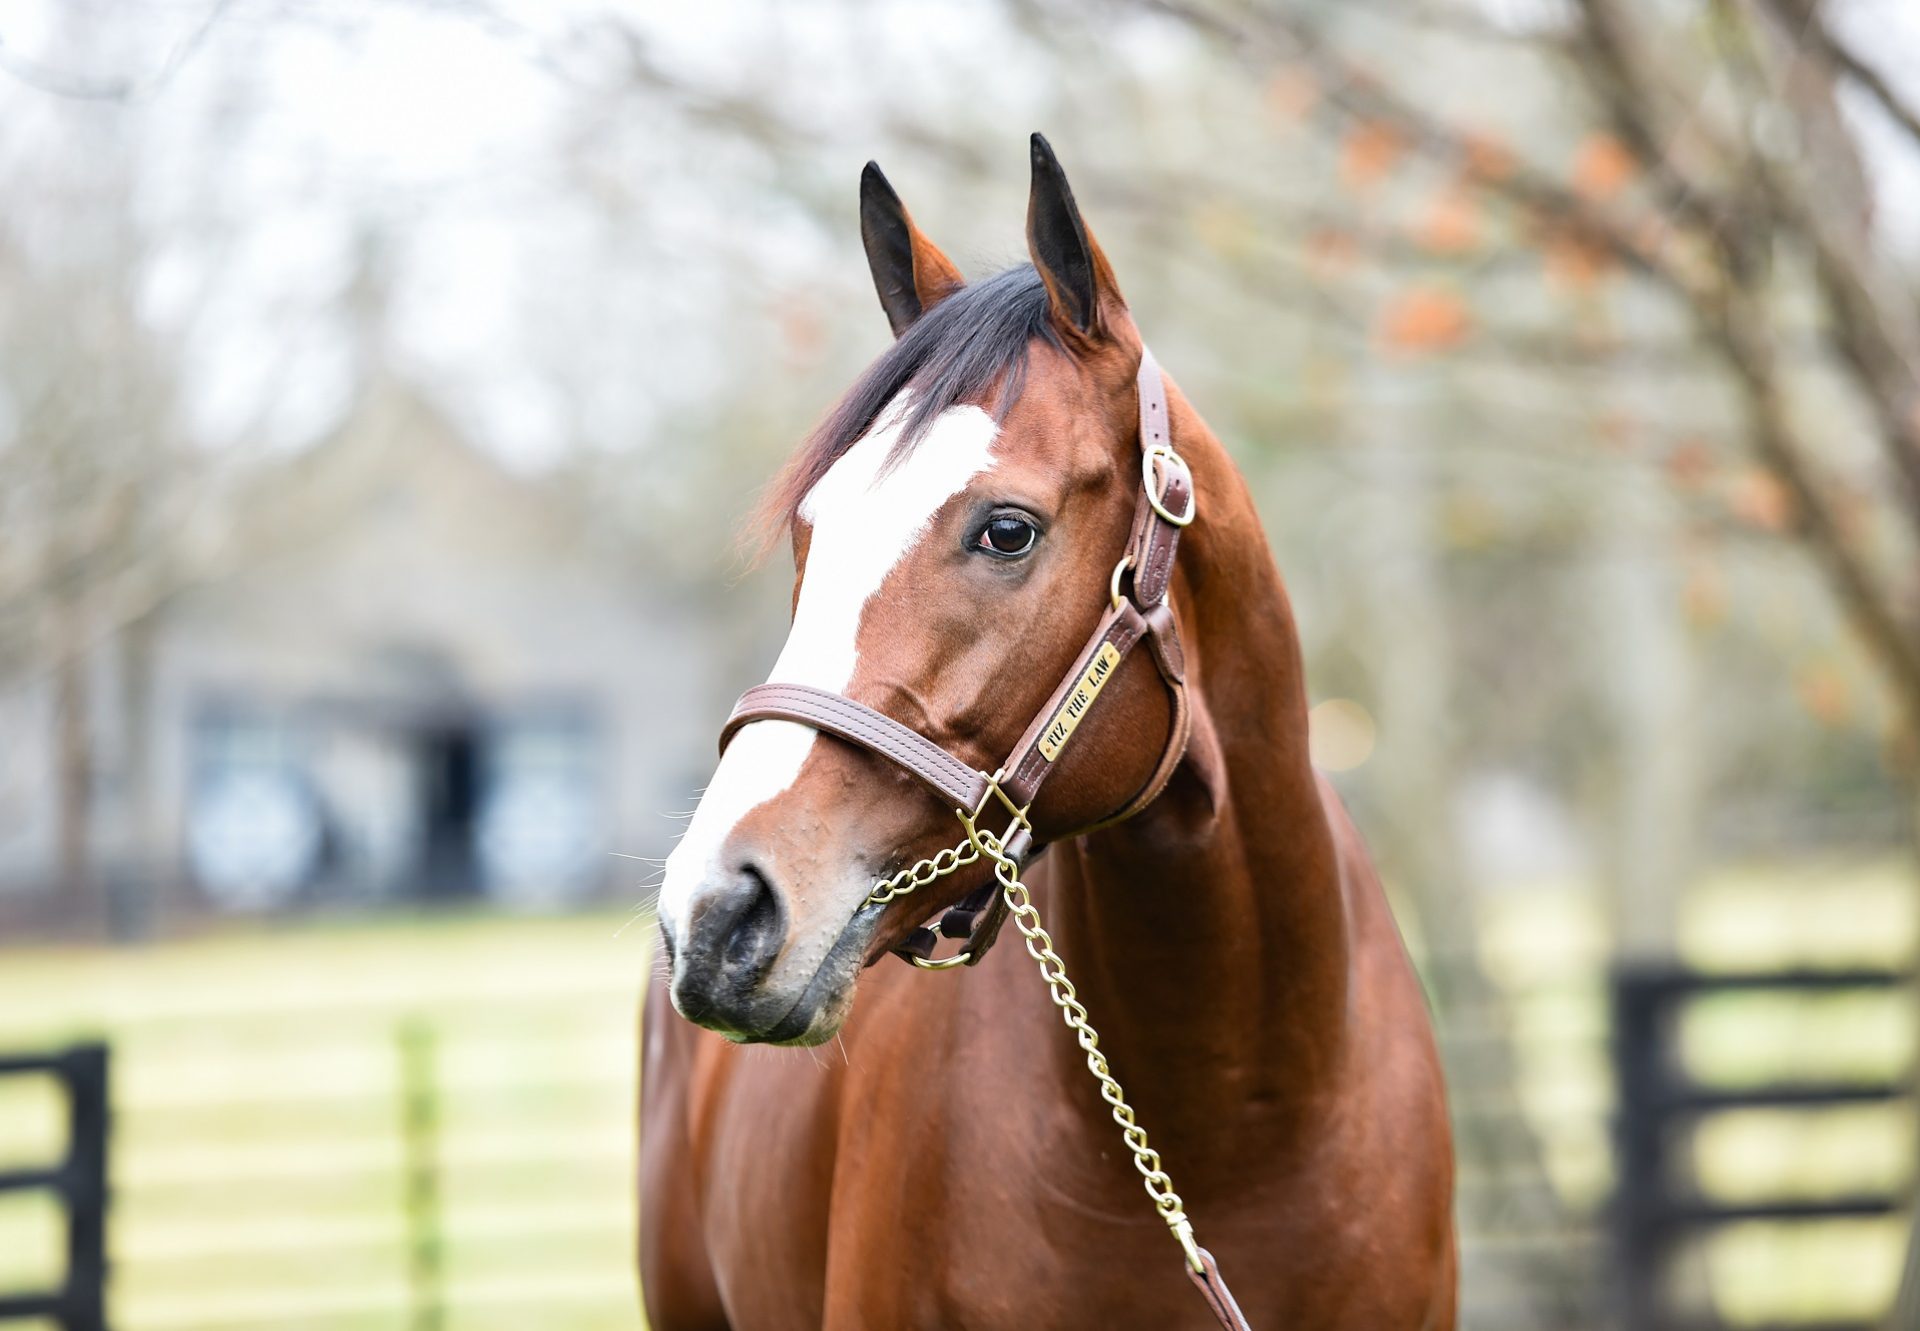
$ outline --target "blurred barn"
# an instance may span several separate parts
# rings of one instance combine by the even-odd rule
[[[263,910],[404,899],[476,897],[524,907],[570,904],[644,875],[608,851],[659,854],[671,826],[661,811],[683,806],[698,777],[685,764],[706,747],[690,729],[714,712],[702,689],[702,621],[590,540],[577,500],[561,486],[517,476],[472,447],[423,393],[383,378],[330,438],[250,479],[221,542],[219,569],[93,645],[77,719],[88,735],[83,789],[61,777],[68,735],[58,677],[32,679],[0,695],[0,906],[18,916],[51,909],[55,883],[72,881],[77,859],[123,932],[148,929],[156,911]],[[90,825],[89,845],[63,844],[64,829]]]

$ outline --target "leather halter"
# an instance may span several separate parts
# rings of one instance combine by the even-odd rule
[[[1183,652],[1167,596],[1181,529],[1193,520],[1197,507],[1191,471],[1173,448],[1164,379],[1150,351],[1143,347],[1137,378],[1142,484],[1126,552],[1113,573],[1109,607],[1055,690],[1028,725],[1005,762],[992,774],[981,772],[901,722],[841,694],[804,685],[773,682],[747,690],[736,703],[719,737],[721,752],[743,725],[769,719],[797,722],[877,754],[923,781],[964,816],[976,817],[996,794],[1017,816],[1019,827],[1005,847],[1013,859],[1024,862],[1038,852],[1023,819],[1076,730],[1132,650],[1145,640],[1171,699],[1172,721],[1166,745],[1148,781],[1124,806],[1071,836],[1129,819],[1159,796],[1186,751],[1190,727]],[[991,946],[1005,920],[1006,906],[994,882],[990,881],[944,913],[937,925],[915,929],[894,951],[904,959],[926,961],[941,936],[965,940],[964,964],[976,965]]]

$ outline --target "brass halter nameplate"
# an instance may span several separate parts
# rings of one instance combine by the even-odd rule
[[[1044,732],[1039,745],[1042,756],[1049,763],[1055,760],[1068,741],[1121,660],[1121,655],[1111,642],[1104,642]]]

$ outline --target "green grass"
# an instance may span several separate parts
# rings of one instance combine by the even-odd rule
[[[434,1032],[447,1331],[639,1331],[632,1253],[635,1031],[648,931],[612,915],[561,919],[441,916],[288,928],[237,928],[137,949],[77,947],[0,952],[0,1049],[103,1035],[115,1044],[114,1325],[122,1331],[399,1331],[411,1309],[400,1032],[414,1022]],[[1517,999],[1511,1018],[1523,1097],[1561,1191],[1577,1205],[1601,1200],[1610,1186],[1604,918],[1590,891],[1546,884],[1490,896],[1482,951],[1492,976]],[[1895,865],[1726,870],[1703,878],[1681,912],[1677,944],[1691,963],[1716,968],[1906,962],[1920,933],[1908,869]],[[1785,1074],[1870,1077],[1906,1068],[1915,1045],[1915,1008],[1905,997],[1788,998],[1754,994],[1702,1003],[1682,1024],[1682,1050],[1697,1073],[1728,1084]],[[1811,1115],[1753,1111],[1714,1118],[1689,1139],[1692,1160],[1710,1192],[1732,1198],[1784,1192],[1804,1196],[1909,1178],[1916,1130],[1908,1111],[1863,1107]],[[1897,1222],[1729,1228],[1703,1247],[1698,1268],[1722,1314],[1744,1320],[1873,1311],[1890,1295],[1905,1229]],[[40,1197],[0,1197],[0,1288],[52,1280],[62,1259],[58,1211]],[[43,1160],[63,1142],[60,1099],[44,1081],[0,1081],[0,1168]]]
[[[0,1048],[102,1036],[114,1043],[113,1323],[126,1331],[395,1328],[411,1324],[401,1031],[412,1024],[432,1031],[446,1326],[452,1331],[536,1325],[561,1331],[630,1331],[641,1326],[633,1272],[636,1021],[648,936],[616,915],[565,919],[446,917],[292,930],[236,930],[134,950],[67,948],[8,953],[0,964]],[[57,1213],[41,1198],[15,1198],[0,1207],[0,1288],[47,1283],[61,1268]],[[18,1163],[47,1158],[63,1141],[59,1101],[47,1082],[0,1083],[1,1151]]]

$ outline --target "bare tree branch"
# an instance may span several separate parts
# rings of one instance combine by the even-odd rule
[[[1825,301],[1829,339],[1851,370],[1877,424],[1886,458],[1905,488],[1909,523],[1920,534],[1920,328],[1911,298],[1891,304],[1882,293],[1903,290],[1871,251],[1864,167],[1838,171],[1832,159],[1851,144],[1829,78],[1802,59],[1801,30],[1751,33],[1741,54],[1768,95],[1791,108],[1804,133],[1836,147],[1821,153],[1825,166],[1818,179],[1764,151],[1752,153],[1753,168],[1781,225],[1789,227],[1807,251]],[[1770,34],[1787,53],[1770,61],[1760,44]],[[1766,25],[1776,20],[1764,13],[1755,22]]]
[[[1906,527],[1920,541],[1920,465],[1915,360],[1903,353],[1905,324],[1886,309],[1866,273],[1867,253],[1841,244],[1829,212],[1849,202],[1831,190],[1819,195],[1749,143],[1736,151],[1718,143],[1710,157],[1731,176],[1755,162],[1767,167],[1761,194],[1721,195],[1674,159],[1668,149],[1679,124],[1655,108],[1687,104],[1662,82],[1644,53],[1655,37],[1636,26],[1644,21],[1618,0],[1577,0],[1595,59],[1577,64],[1598,103],[1650,176],[1653,197],[1671,209],[1665,217],[1633,217],[1577,192],[1526,162],[1475,177],[1483,187],[1611,256],[1677,298],[1728,368],[1745,404],[1749,447],[1784,483],[1797,506],[1798,530],[1847,617],[1885,674],[1910,728],[1920,734],[1920,633],[1900,611],[1901,595],[1884,584],[1831,501],[1815,444],[1797,430],[1779,360],[1781,315],[1765,293],[1771,279],[1763,237],[1782,226],[1806,249],[1825,293],[1833,342],[1879,426],[1888,457],[1908,491]],[[1299,64],[1313,71],[1329,103],[1358,122],[1380,124],[1430,159],[1472,172],[1473,139],[1350,62],[1290,12],[1271,8],[1225,11],[1195,0],[1139,0],[1257,58]],[[1776,102],[1786,93],[1771,79],[1764,94]]]
[[[57,97],[75,100],[128,104],[152,98],[196,54],[233,0],[214,0],[194,27],[170,49],[167,55],[154,70],[142,76],[125,75],[106,78],[90,78],[9,52],[4,34],[0,34],[0,71],[28,86]]]
[[[1859,58],[1834,34],[1822,15],[1822,0],[1765,0],[1784,25],[1802,27],[1818,50],[1870,96],[1892,120],[1920,145],[1920,112],[1908,104],[1876,68]]]
[[[1909,720],[1920,724],[1920,640],[1895,612],[1891,595],[1879,584],[1853,546],[1808,462],[1809,448],[1793,429],[1765,308],[1747,292],[1733,292],[1718,310],[1702,310],[1715,323],[1715,340],[1724,350],[1745,394],[1751,442],[1757,455],[1777,474],[1793,496],[1801,537],[1827,576],[1844,613],[1884,671]]]
[[[1328,100],[1358,122],[1385,125],[1426,158],[1459,171],[1582,243],[1592,244],[1632,270],[1671,283],[1681,281],[1672,255],[1663,243],[1667,230],[1662,224],[1651,228],[1585,199],[1538,168],[1515,158],[1498,171],[1486,171],[1482,147],[1471,134],[1432,118],[1385,83],[1342,57],[1293,15],[1273,9],[1223,14],[1196,0],[1138,0],[1148,8],[1177,17],[1244,52],[1264,54],[1269,59],[1300,63],[1317,72]]]

